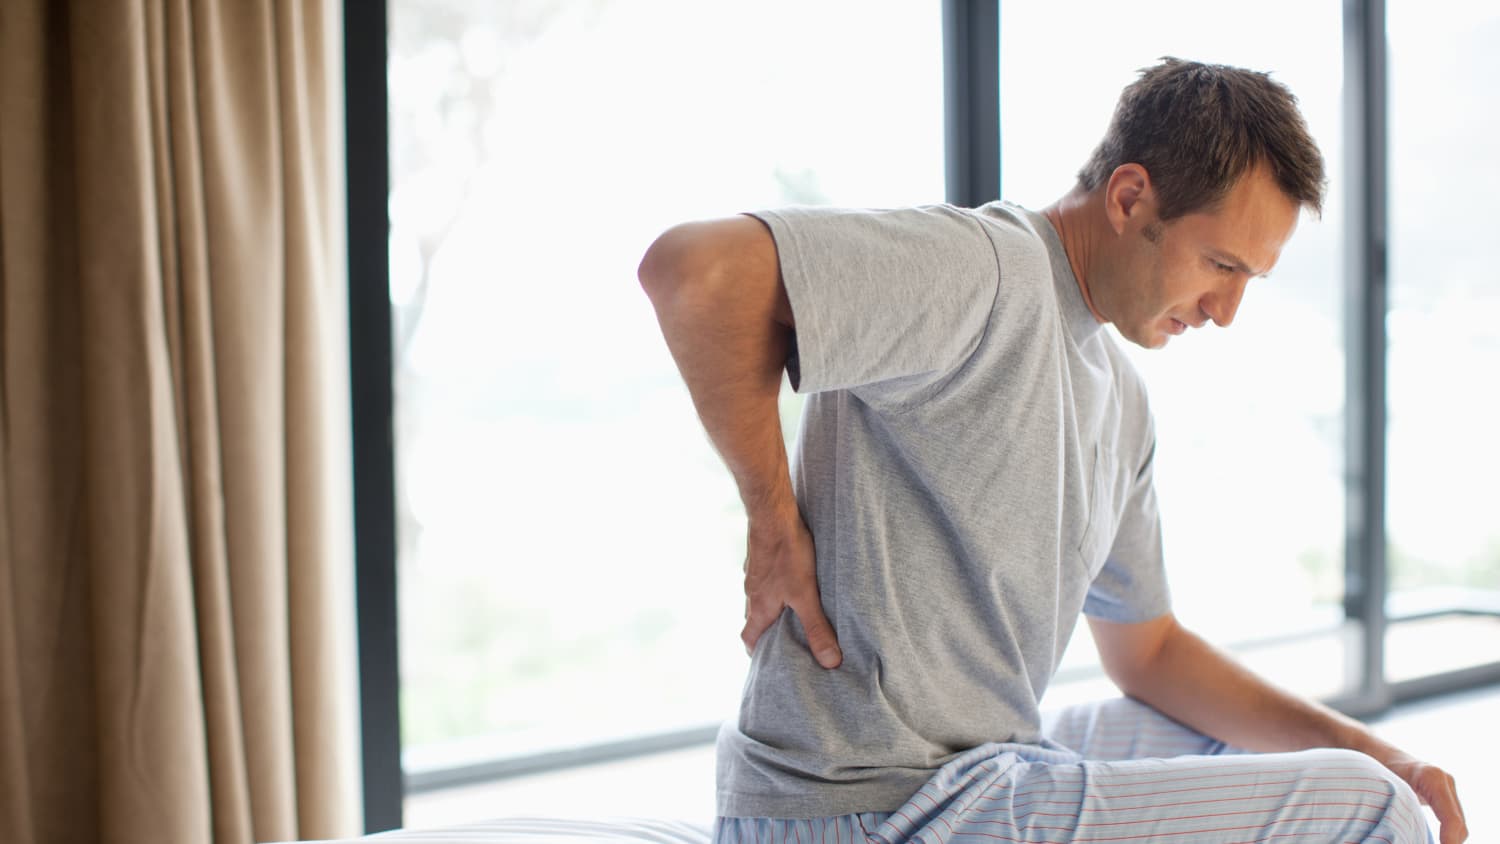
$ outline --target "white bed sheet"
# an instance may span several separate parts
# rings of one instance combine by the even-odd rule
[[[687,822],[633,818],[586,820],[546,818],[507,818],[425,830],[398,830],[351,839],[323,842],[323,844],[562,844],[566,842],[642,842],[646,844],[707,844],[712,834],[708,827]]]

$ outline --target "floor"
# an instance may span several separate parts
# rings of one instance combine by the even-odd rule
[[[405,806],[407,828],[435,827],[504,816],[610,817],[615,816],[659,817],[709,823],[713,813],[713,748],[707,746],[624,761],[417,795],[408,799]],[[1500,841],[1500,774],[1494,762],[1500,751],[1500,685],[1402,706],[1373,724],[1377,733],[1406,751],[1445,767],[1457,780],[1466,811],[1473,842]]]

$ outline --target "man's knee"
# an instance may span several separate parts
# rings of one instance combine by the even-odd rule
[[[1411,790],[1396,774],[1372,757],[1359,751],[1335,748],[1323,748],[1303,752],[1315,760],[1313,767],[1320,770],[1372,780],[1381,780],[1393,785],[1402,785],[1407,793]]]
[[[1334,790],[1342,793],[1347,801],[1358,805],[1374,819],[1385,819],[1390,829],[1402,836],[1396,842],[1428,842],[1427,827],[1419,798],[1407,783],[1375,759],[1361,752],[1342,749],[1320,749],[1304,752],[1310,763],[1308,778],[1316,781],[1319,790]]]

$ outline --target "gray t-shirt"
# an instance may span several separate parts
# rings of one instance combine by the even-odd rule
[[[797,499],[814,539],[822,604],[844,650],[840,669],[822,670],[808,650],[801,622],[788,610],[763,635],[754,652],[737,722],[724,725],[718,744],[718,811],[721,816],[800,818],[897,809],[954,755],[985,742],[1040,742],[1038,705],[1081,613],[1124,623],[1148,620],[1169,611],[1152,471],[1155,436],[1142,381],[1084,303],[1057,234],[1043,216],[1007,203],[974,209],[938,206],[896,210],[789,209],[755,214],[773,233],[796,324],[796,350],[788,366],[794,388],[808,395],[791,470]]]

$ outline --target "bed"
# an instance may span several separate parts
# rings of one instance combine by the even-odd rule
[[[707,844],[712,832],[707,826],[687,822],[631,818],[588,820],[540,818],[507,818],[425,830],[399,830],[350,839],[323,842],[323,844],[467,844],[559,844],[563,842],[643,842],[647,844]]]

